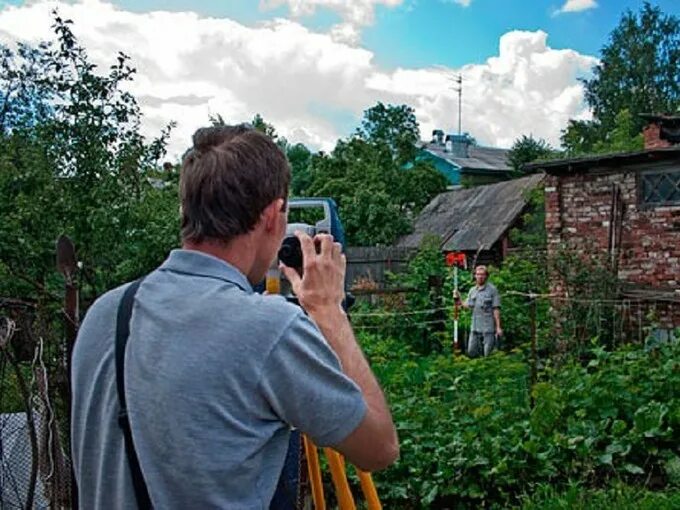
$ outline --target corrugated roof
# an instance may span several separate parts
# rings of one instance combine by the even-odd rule
[[[443,251],[473,251],[490,249],[513,224],[526,206],[528,198],[527,192],[537,187],[543,179],[544,174],[535,174],[526,177],[484,186],[455,190],[443,193],[434,198],[423,210],[416,221],[414,232],[400,239],[396,245],[417,248],[427,234],[436,235],[441,238]]]
[[[557,173],[565,173],[582,170],[588,170],[605,166],[610,167],[616,167],[644,163],[650,163],[663,160],[676,159],[680,156],[680,144],[666,148],[650,149],[628,152],[603,154],[540,162],[532,163],[524,165],[524,170],[542,170],[550,174]]]
[[[463,173],[472,171],[495,172],[507,172],[511,170],[507,160],[509,149],[504,149],[469,145],[468,150],[469,158],[457,157],[450,152],[445,151],[445,145],[434,143],[424,143],[421,148],[426,151],[437,157],[448,161],[461,168]]]

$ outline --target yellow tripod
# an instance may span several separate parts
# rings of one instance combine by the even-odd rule
[[[345,468],[345,461],[341,454],[330,448],[324,448],[324,452],[328,461],[330,471],[338,502],[339,510],[356,510],[356,505],[348,483]],[[303,435],[304,450],[307,460],[309,477],[315,510],[327,510],[325,501],[319,457],[317,448],[307,436]],[[356,468],[363,494],[366,499],[368,510],[382,510],[382,507],[371,474]],[[281,282],[278,270],[269,270],[266,279],[266,289],[269,294],[281,294]]]
[[[331,448],[324,448],[324,452],[327,458],[338,502],[339,510],[357,510],[349,485],[346,475],[344,457]],[[322,510],[326,509],[318,452],[317,448],[307,436],[303,436],[304,445],[308,468],[314,506],[315,510]],[[356,468],[362,489],[367,502],[368,510],[382,510],[382,506],[378,497],[376,489],[370,474]]]

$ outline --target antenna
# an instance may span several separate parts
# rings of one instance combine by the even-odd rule
[[[458,87],[454,89],[458,92],[458,135],[462,135],[462,76],[460,73],[455,81],[457,83]]]
[[[462,74],[458,74],[458,76],[454,78],[452,77],[448,79],[455,84],[453,85],[452,90],[458,93],[458,135],[462,135],[462,91],[463,87],[462,84],[463,80],[462,78]]]

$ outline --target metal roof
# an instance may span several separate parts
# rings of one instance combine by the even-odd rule
[[[511,170],[507,160],[508,149],[495,148],[472,145],[468,146],[468,153],[469,157],[458,157],[446,150],[446,145],[435,143],[422,143],[421,148],[434,156],[445,160],[461,168],[462,173],[470,172],[471,173],[481,172],[485,173],[508,172]]]
[[[428,234],[440,236],[442,242],[441,246],[443,251],[473,251],[490,249],[514,223],[527,204],[529,191],[537,187],[543,180],[545,174],[536,174],[521,178],[488,185],[450,191],[438,195],[425,207],[417,219],[413,233],[403,237],[397,242],[398,246],[417,248]]]
[[[580,170],[586,170],[597,167],[609,166],[615,167],[673,159],[680,157],[680,146],[674,146],[666,148],[651,149],[631,152],[615,153],[597,155],[565,159],[532,163],[524,166],[524,170],[543,170],[549,173],[565,173]]]
[[[645,113],[640,113],[638,116],[646,120],[653,121],[663,121],[676,122],[680,121],[680,114]]]

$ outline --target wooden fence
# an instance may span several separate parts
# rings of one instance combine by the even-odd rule
[[[347,280],[348,286],[352,287],[358,280],[364,279],[368,279],[376,283],[379,287],[383,287],[387,281],[386,273],[390,272],[397,273],[405,269],[410,258],[414,255],[416,250],[409,248],[389,246],[385,247],[349,247],[346,249],[347,263]]]

